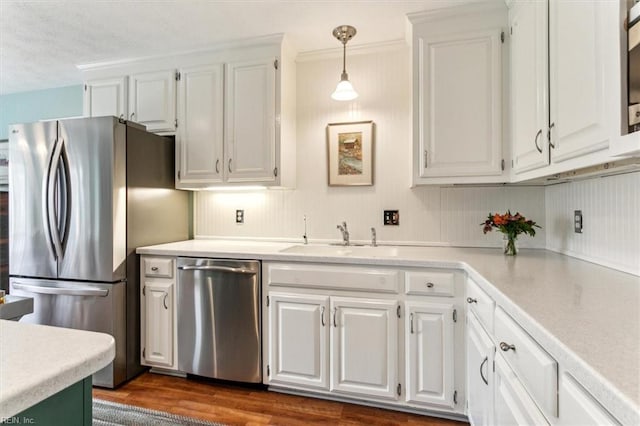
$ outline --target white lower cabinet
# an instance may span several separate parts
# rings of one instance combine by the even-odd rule
[[[174,294],[174,283],[154,282],[149,281],[144,283],[143,291],[146,329],[146,333],[143,350],[144,358],[149,364],[171,366],[173,362],[172,351],[173,353],[173,332],[172,328],[173,318],[173,310],[172,306]]]
[[[166,369],[176,369],[177,363],[175,301],[175,277],[174,273],[175,265],[173,258],[142,257],[141,280],[141,364]]]
[[[565,372],[560,377],[559,396],[560,412],[559,425],[566,426],[593,426],[620,425],[573,377]]]
[[[331,297],[332,324],[331,331],[332,359],[331,391],[363,396],[372,396],[390,399],[397,399],[397,372],[398,320],[396,314],[399,303],[395,300]]]
[[[497,355],[495,361],[495,372],[494,377],[495,383],[494,424],[504,426],[530,426],[548,425],[549,423],[542,414],[527,392],[524,387],[501,355]]]
[[[265,361],[264,383],[275,388],[309,392],[321,396],[354,401],[364,401],[385,406],[458,415],[464,415],[464,385],[462,372],[456,379],[456,368],[464,370],[462,349],[464,329],[456,330],[455,319],[464,284],[464,275],[452,270],[384,267],[377,266],[263,262],[263,293],[266,307],[263,312],[263,357]]]
[[[450,303],[440,303],[406,302],[406,325],[405,330],[406,336],[407,402],[423,403],[452,408],[454,407],[454,324],[453,319],[454,305]]]
[[[493,342],[473,313],[469,313],[467,317],[467,356],[466,360],[467,374],[467,393],[468,415],[470,423],[474,426],[493,426],[494,384],[493,368],[496,348]]]
[[[329,378],[328,374],[329,362],[328,352],[329,316],[329,297],[299,294],[289,294],[274,292],[269,292],[269,343],[269,373],[270,383],[292,384],[312,388],[329,389]]]

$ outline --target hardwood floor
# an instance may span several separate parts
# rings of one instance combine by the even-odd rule
[[[94,388],[92,395],[96,398],[163,411],[195,418],[233,425],[256,425],[260,424],[281,425],[380,425],[445,426],[465,425],[465,423],[357,405],[289,395],[268,391],[258,388],[194,379],[185,379],[146,372],[115,390]]]

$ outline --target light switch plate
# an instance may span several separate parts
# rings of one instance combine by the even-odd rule
[[[383,213],[383,224],[386,225],[399,225],[399,210],[384,210]]]
[[[580,210],[575,210],[574,213],[574,232],[577,233],[582,233],[583,225],[583,218],[582,211]]]

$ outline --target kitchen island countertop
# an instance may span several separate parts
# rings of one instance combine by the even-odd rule
[[[63,390],[106,366],[115,358],[115,342],[112,336],[102,333],[0,320],[0,420],[11,421],[11,417]]]
[[[198,239],[139,248],[137,254],[246,259],[400,267],[452,268],[464,270],[475,281],[567,370],[624,424],[640,424],[640,277],[550,251],[539,249],[522,249],[517,256],[505,256],[499,248],[469,248],[414,246],[381,246],[381,251],[371,246],[363,250],[336,247],[335,254],[329,249],[306,249],[300,244],[277,242],[261,242]]]

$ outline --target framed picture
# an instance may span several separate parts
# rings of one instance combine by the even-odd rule
[[[9,157],[8,144],[8,140],[0,140],[0,185],[8,185],[8,171]]]
[[[373,151],[374,125],[373,121],[361,121],[363,122],[340,123],[331,123],[327,125],[328,171],[328,186],[360,186],[373,185]]]

